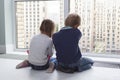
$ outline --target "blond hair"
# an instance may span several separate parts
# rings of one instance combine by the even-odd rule
[[[68,26],[75,27],[73,26],[78,25],[79,26],[81,22],[81,19],[79,15],[74,13],[73,14],[69,14],[65,20],[65,26]]]

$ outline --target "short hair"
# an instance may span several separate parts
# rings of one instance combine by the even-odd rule
[[[69,14],[65,20],[65,26],[69,26],[74,27],[76,25],[78,25],[79,26],[81,22],[81,19],[79,15],[74,13],[70,14]]]
[[[55,25],[53,21],[49,19],[44,19],[41,24],[40,29],[41,33],[45,33],[50,37],[51,37],[55,27]]]

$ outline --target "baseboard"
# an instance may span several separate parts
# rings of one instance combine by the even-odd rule
[[[6,46],[4,45],[0,45],[0,54],[6,53]]]

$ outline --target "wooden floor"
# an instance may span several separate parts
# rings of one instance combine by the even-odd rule
[[[110,68],[97,67],[93,67],[92,69],[79,73],[69,74],[60,72],[55,70],[53,73],[46,73],[46,71],[37,71],[33,70],[30,68],[18,69],[20,70],[15,69],[16,64],[17,64],[22,61],[18,60],[4,59],[0,59],[0,80],[120,80],[120,69]]]

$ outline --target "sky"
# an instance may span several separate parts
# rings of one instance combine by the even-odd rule
[[[47,5],[48,13],[60,13],[60,1],[47,1]]]

